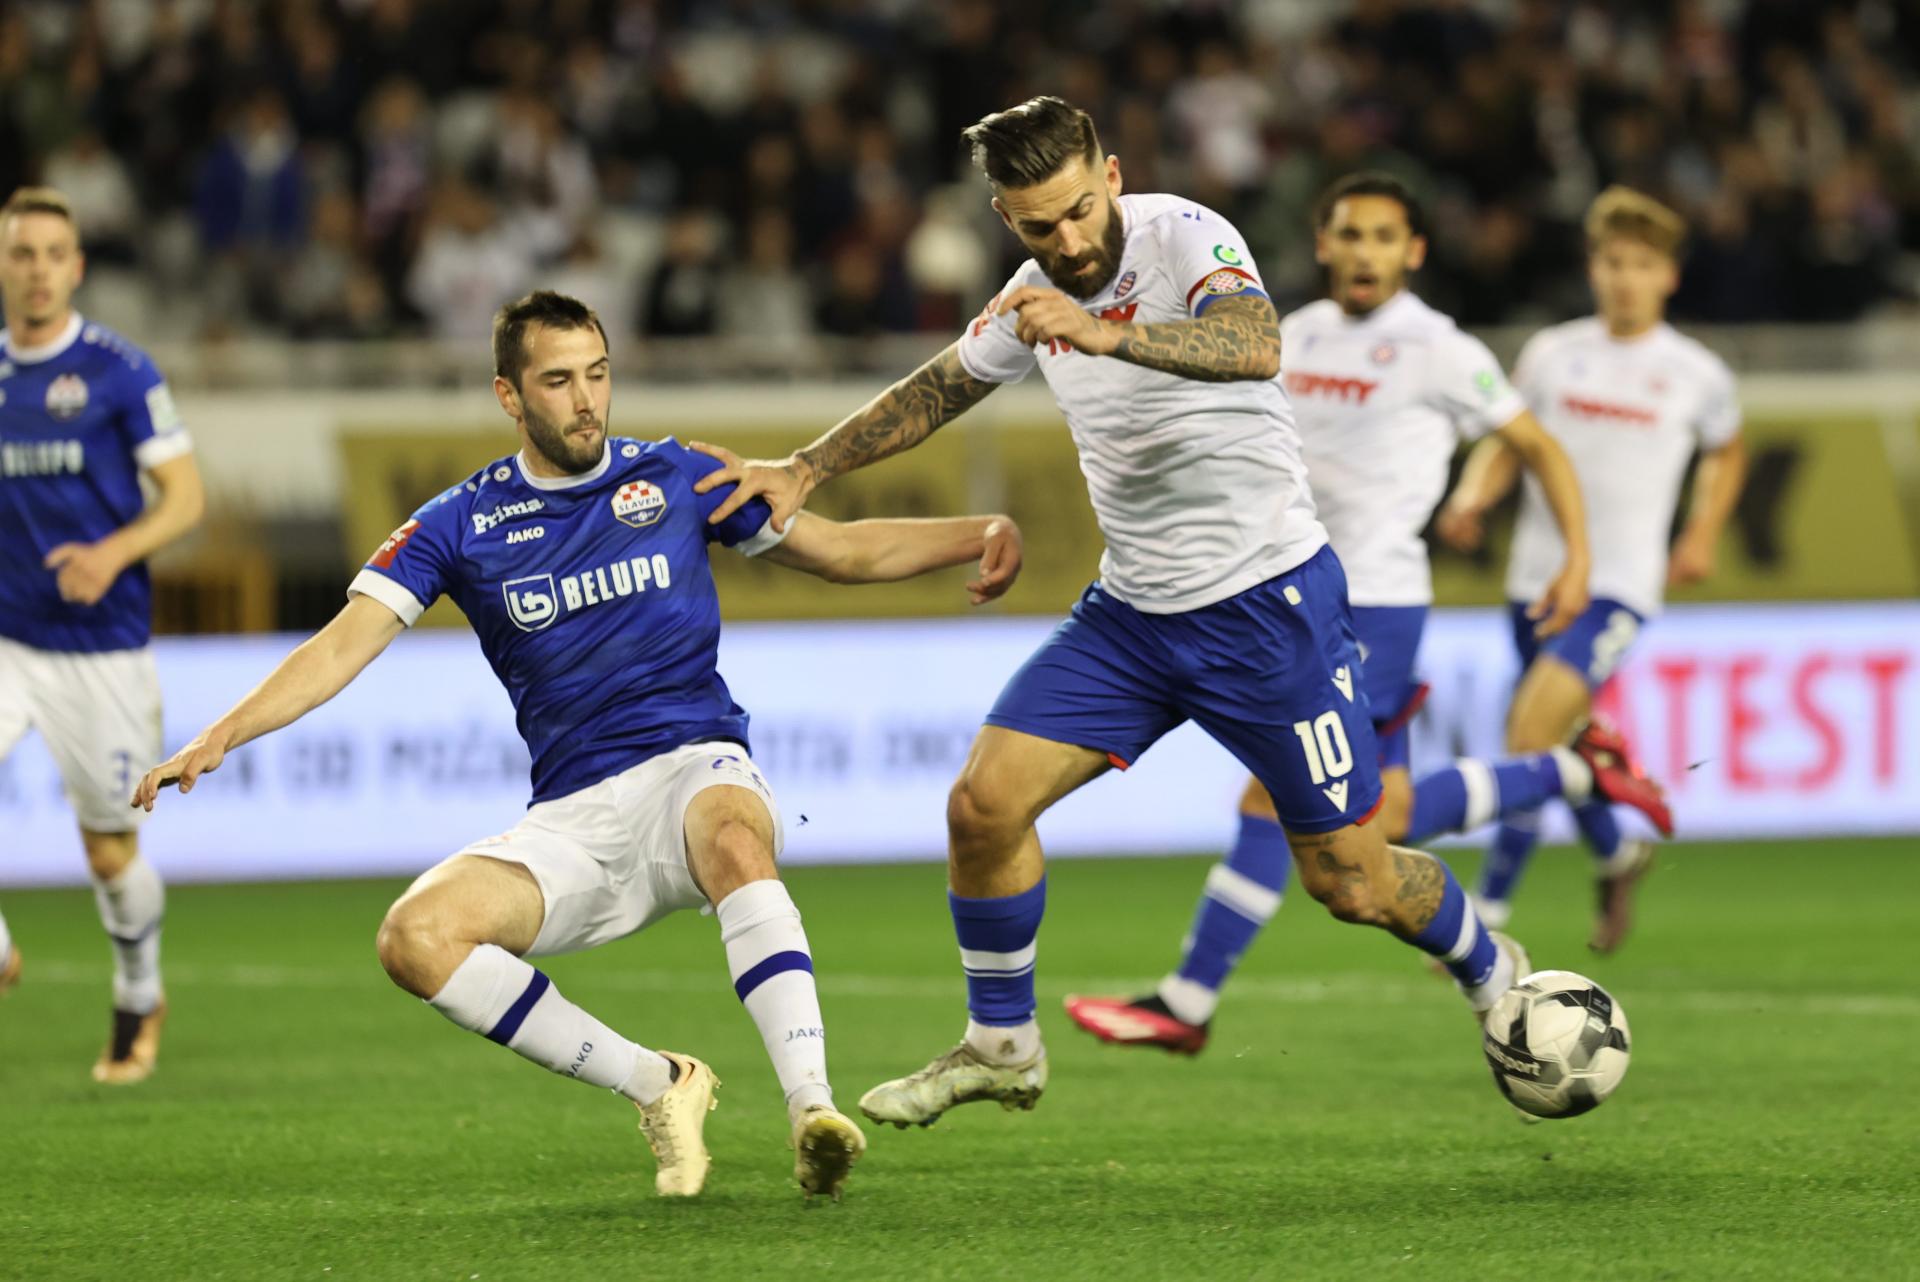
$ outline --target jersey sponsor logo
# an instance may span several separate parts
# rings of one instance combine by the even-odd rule
[[[612,497],[611,504],[614,516],[623,523],[637,529],[646,527],[658,521],[666,507],[666,496],[659,488],[644,480],[635,480],[622,484]]]
[[[1123,274],[1115,287],[1113,296],[1116,301],[1122,298],[1132,290],[1137,280],[1137,272],[1130,270]]]
[[[1496,372],[1488,370],[1483,370],[1474,374],[1473,379],[1474,385],[1484,400],[1491,402],[1499,395],[1504,382]]]
[[[516,502],[497,505],[490,513],[473,512],[471,516],[474,534],[483,534],[508,520],[537,513],[545,509],[544,499],[535,498]]]
[[[1213,255],[1218,261],[1233,266],[1240,266],[1244,261],[1235,248],[1225,245],[1217,245],[1213,247]]]
[[[503,582],[502,589],[510,620],[523,631],[536,632],[550,626],[559,615],[559,606],[552,574],[540,574],[517,578]]]
[[[1562,397],[1561,406],[1568,413],[1578,417],[1603,420],[1650,428],[1658,423],[1658,416],[1651,410],[1567,394]]]
[[[1105,308],[1098,315],[1099,320],[1119,323],[1131,323],[1133,318],[1137,311],[1139,305],[1137,302],[1123,307],[1117,306]]]
[[[54,378],[48,386],[45,398],[45,407],[50,416],[59,421],[70,421],[84,411],[90,399],[86,383],[77,374],[67,373]]]
[[[375,568],[386,569],[391,567],[397,555],[420,527],[420,520],[411,518],[390,534],[370,559],[369,564]]]
[[[542,524],[512,530],[507,533],[505,541],[509,545],[536,540],[544,538],[546,529]]]
[[[79,439],[0,443],[0,474],[10,478],[39,476],[80,475],[85,471],[84,445]]]
[[[645,592],[651,588],[668,588],[672,581],[670,565],[664,554],[629,558],[559,579],[559,589],[567,610],[572,611]]]
[[[991,325],[1002,296],[1000,293],[996,293],[985,306],[971,325],[971,333],[973,337],[979,337]]]
[[[1291,370],[1284,378],[1284,385],[1290,394],[1302,397],[1318,397],[1349,404],[1364,405],[1370,396],[1380,385],[1377,381],[1364,379]]]

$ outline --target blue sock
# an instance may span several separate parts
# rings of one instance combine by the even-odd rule
[[[1610,860],[1619,852],[1622,842],[1622,835],[1610,804],[1599,799],[1574,807],[1574,816],[1587,842],[1598,859],[1603,862]]]
[[[1463,988],[1471,989],[1486,983],[1498,963],[1498,950],[1451,871],[1443,861],[1436,860],[1446,879],[1442,900],[1434,916],[1413,941],[1422,950],[1442,960],[1448,970]]]
[[[984,1025],[1010,1026],[1024,1024],[1032,1019],[1036,1006],[1034,978],[1035,941],[1045,908],[1045,876],[1033,888],[1015,895],[995,898],[966,898],[950,892],[949,899],[967,982],[969,1012],[975,1021]]]
[[[1279,910],[1291,866],[1290,852],[1284,831],[1276,821],[1242,814],[1235,842],[1225,860],[1210,869],[1176,978],[1216,994],[1263,926]],[[1205,1023],[1212,1013],[1183,1002],[1188,1011],[1175,1010],[1176,1015],[1193,1023]],[[1195,993],[1202,1006],[1208,1000]]]
[[[1479,895],[1484,900],[1503,904],[1510,899],[1538,841],[1538,811],[1512,814],[1502,822],[1488,851],[1481,873]]]
[[[1519,811],[1531,811],[1564,792],[1559,760],[1549,752],[1491,763],[1467,757],[1418,779],[1414,787],[1414,799],[1405,841],[1415,844],[1438,833],[1466,831]]]

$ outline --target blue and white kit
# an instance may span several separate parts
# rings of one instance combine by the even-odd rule
[[[151,579],[144,563],[125,569],[97,604],[83,605],[63,600],[45,557],[60,545],[95,543],[135,520],[144,509],[140,473],[192,451],[167,385],[146,354],[114,332],[75,315],[60,336],[38,347],[21,347],[0,330],[0,756],[31,729],[39,729],[60,769],[67,794],[83,827],[98,832],[129,831],[139,820],[127,801],[140,772],[161,754],[161,710],[157,676],[147,648],[151,629]]]
[[[674,442],[611,438],[599,465],[579,477],[545,478],[529,474],[520,455],[495,461],[424,505],[382,544],[351,584],[350,593],[378,600],[409,626],[442,594],[461,606],[515,708],[518,727],[532,754],[532,804],[520,825],[463,851],[524,864],[540,883],[548,908],[535,953],[569,952],[628,934],[673,910],[706,902],[687,871],[682,826],[687,804],[708,786],[739,786],[760,794],[773,818],[778,849],[779,815],[769,788],[748,755],[748,721],[716,669],[721,613],[706,553],[711,540],[753,556],[780,542],[766,502],[756,499],[716,526],[707,520],[733,487],[696,496],[692,484],[721,465]]]

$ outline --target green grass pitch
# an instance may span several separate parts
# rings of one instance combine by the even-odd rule
[[[670,1205],[651,1196],[651,1164],[623,1101],[550,1076],[450,1024],[388,984],[372,955],[373,930],[397,883],[174,888],[165,937],[172,1015],[157,1076],[138,1089],[97,1088],[86,1074],[106,1029],[107,956],[88,895],[10,893],[3,904],[28,961],[24,985],[0,1005],[0,1277],[24,1279],[529,1279],[940,1278],[1877,1279],[1920,1276],[1920,994],[1913,985],[1920,861],[1910,840],[1670,847],[1648,888],[1641,932],[1616,960],[1590,960],[1583,947],[1589,893],[1582,859],[1554,850],[1535,861],[1514,924],[1538,963],[1589,972],[1623,1000],[1635,1034],[1634,1065],[1619,1095],[1589,1117],[1524,1128],[1497,1098],[1462,1003],[1390,937],[1335,924],[1297,890],[1228,993],[1210,1049],[1196,1061],[1100,1046],[1068,1026],[1058,1007],[1064,992],[1132,987],[1161,973],[1184,930],[1207,863],[1195,859],[1056,863],[1040,956],[1041,1015],[1053,1057],[1053,1086],[1031,1115],[970,1105],[926,1131],[876,1130],[844,1204],[805,1207],[791,1183],[782,1105],[752,1027],[732,996],[713,922],[687,915],[595,954],[547,963],[563,991],[640,1041],[706,1056],[726,1083],[707,1133],[716,1162],[704,1197]],[[963,992],[938,868],[798,869],[790,878],[814,942],[841,1101],[946,1049],[961,1028]]]

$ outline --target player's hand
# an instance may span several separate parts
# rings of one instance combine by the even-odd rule
[[[1017,312],[1015,329],[1020,341],[1030,346],[1055,340],[1064,341],[1075,349],[1093,355],[1109,354],[1117,344],[1119,325],[1099,319],[1061,291],[1045,287],[1026,286],[1008,293],[1000,302],[998,314]]]
[[[223,763],[227,748],[224,737],[209,729],[179,750],[173,757],[148,771],[137,786],[131,799],[131,807],[150,812],[161,789],[175,783],[183,795],[191,791],[199,777],[216,769]]]
[[[743,460],[731,450],[695,440],[688,447],[719,460],[724,466],[699,480],[694,487],[696,494],[704,494],[729,483],[736,487],[709,518],[709,524],[718,524],[756,497],[763,498],[772,509],[771,522],[775,530],[785,533],[789,521],[801,510],[817,483],[813,467],[796,453],[783,460]]]
[[[1701,582],[1712,575],[1716,567],[1717,553],[1714,540],[1689,532],[1684,533],[1672,549],[1669,559],[1667,581],[1669,588]]]
[[[1586,565],[1569,562],[1538,599],[1527,609],[1527,617],[1535,622],[1534,633],[1537,638],[1546,639],[1565,631],[1589,606],[1588,569]]]
[[[105,540],[94,543],[68,543],[57,546],[47,553],[42,565],[56,573],[56,585],[62,600],[91,607],[103,598],[126,566],[115,550]]]
[[[971,603],[976,607],[998,598],[1012,587],[1022,568],[1023,542],[1021,531],[1012,518],[1003,516],[992,519],[984,532],[984,549],[979,565],[978,576],[966,585]]]
[[[1435,519],[1435,532],[1443,542],[1456,551],[1471,552],[1479,548],[1484,540],[1484,512],[1475,505],[1449,500],[1441,509]]]

